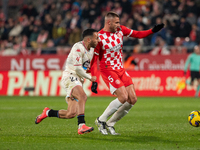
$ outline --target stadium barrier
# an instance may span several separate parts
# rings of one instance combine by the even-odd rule
[[[3,56],[5,57],[0,56],[0,71],[11,71],[9,70],[16,71],[20,71],[39,70],[64,70],[65,64],[66,58],[67,60],[67,55],[43,55],[39,56],[35,55],[31,55],[25,56],[20,55],[15,57],[11,56]],[[131,60],[132,58],[137,64],[137,65],[131,68],[127,68],[127,69],[132,70],[142,71],[157,70],[183,70],[185,61],[188,55],[184,54],[185,55],[157,55],[141,54],[137,54],[139,55],[135,55],[131,56]]]
[[[62,71],[56,71],[50,70],[52,71],[0,71],[0,95],[5,95],[14,96],[12,95],[21,96],[27,95],[32,96],[65,96],[65,92],[61,86],[60,82],[62,74]],[[184,84],[191,79],[190,78],[188,73],[186,80],[183,76],[183,71],[177,70],[179,71],[127,71],[131,77],[135,86],[136,94],[139,96],[194,96],[197,83],[195,82],[194,86],[190,86],[189,84]],[[90,91],[91,83],[89,80],[85,80],[84,87],[83,85],[85,91],[88,96],[112,96],[109,91],[107,87],[103,81],[100,75],[98,73],[98,94],[95,94]],[[25,90],[27,89],[33,89],[31,90]]]

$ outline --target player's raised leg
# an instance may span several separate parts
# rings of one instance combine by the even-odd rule
[[[71,95],[75,98],[79,100],[78,103],[78,107],[77,105],[78,110],[77,112],[78,124],[79,128],[78,126],[78,134],[82,134],[90,132],[94,130],[94,128],[93,127],[89,127],[85,125],[85,118],[84,120],[85,114],[84,115],[85,111],[85,104],[87,100],[87,96],[84,91],[82,87],[83,86],[77,86],[73,88],[72,93]]]
[[[58,115],[59,113],[59,118],[65,119],[69,119],[74,118],[77,114],[78,104],[78,100],[76,100],[73,98],[68,97],[67,99],[66,97],[67,104],[68,102],[68,106],[67,110],[59,110]]]
[[[78,102],[75,100],[70,98],[66,98],[68,99],[68,109],[66,110],[54,110],[47,107],[44,108],[43,113],[37,116],[35,122],[37,124],[41,122],[41,121],[47,117],[57,117],[63,119],[69,119],[74,118],[77,114],[77,110]]]

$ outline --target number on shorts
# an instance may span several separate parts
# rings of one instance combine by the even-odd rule
[[[71,81],[72,82],[77,81],[77,78],[73,77],[70,77]]]
[[[110,76],[112,75],[108,76],[109,81],[112,82],[115,80]]]

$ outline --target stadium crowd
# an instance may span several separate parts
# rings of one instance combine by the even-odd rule
[[[154,55],[182,54],[191,52],[194,46],[200,44],[200,0],[146,0],[145,3],[140,4],[140,0],[58,0],[54,1],[44,1],[39,5],[34,5],[33,1],[19,7],[18,13],[12,15],[12,17],[8,16],[7,19],[1,8],[0,13],[0,55],[16,55],[21,54],[25,55],[30,54],[48,54],[52,53],[61,54],[68,54],[71,46],[76,42],[81,40],[81,34],[84,29],[89,28],[93,28],[99,31],[103,26],[104,22],[103,18],[108,11],[113,11],[120,15],[121,19],[121,24],[135,30],[145,30],[151,28],[156,24],[163,22],[165,24],[165,28],[149,37],[142,39],[132,39],[124,37],[124,52],[147,53]]]

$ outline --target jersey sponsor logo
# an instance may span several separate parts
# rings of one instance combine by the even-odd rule
[[[84,62],[82,66],[83,66],[83,70],[84,68],[85,70],[90,67],[90,60],[88,60]]]
[[[79,61],[80,59],[80,57],[77,57],[76,60]]]
[[[78,52],[81,52],[80,49],[75,50]]]
[[[115,46],[110,48],[111,51],[119,51],[119,50],[121,47],[122,43],[119,43],[119,44]]]
[[[109,39],[104,40],[108,43],[110,42]]]

